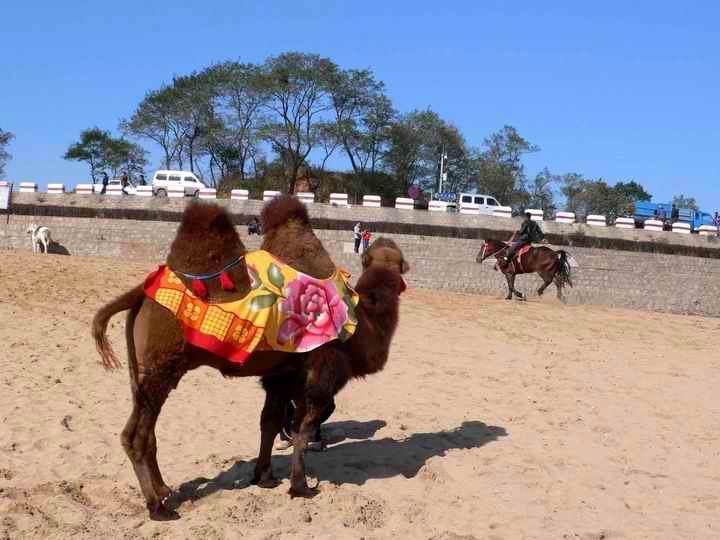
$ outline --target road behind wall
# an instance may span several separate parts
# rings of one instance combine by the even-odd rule
[[[575,287],[565,291],[569,302],[606,305],[629,308],[720,317],[720,242],[714,238],[642,231],[623,231],[612,228],[592,229],[583,225],[569,226],[545,222],[544,227],[551,242],[568,251],[580,263],[573,276]],[[494,270],[491,260],[481,265],[474,262],[482,237],[504,237],[519,224],[513,220],[389,209],[352,208],[345,209],[316,204],[310,211],[316,232],[338,264],[349,269],[357,276],[360,269],[359,258],[351,252],[351,225],[359,221],[376,233],[392,237],[399,243],[412,267],[407,277],[410,286],[502,296],[506,290],[504,278]],[[113,197],[31,194],[13,194],[13,207],[8,215],[0,215],[0,249],[30,249],[29,235],[25,232],[30,222],[49,226],[56,243],[52,251],[74,255],[96,255],[161,262],[165,257],[186,201]],[[247,222],[249,216],[257,215],[262,205],[257,200],[230,205],[238,224]],[[518,277],[517,288],[532,295],[541,282],[535,275]],[[238,230],[249,249],[259,246],[258,236],[247,237],[246,228],[239,225]],[[552,285],[546,294],[554,296],[555,290]]]

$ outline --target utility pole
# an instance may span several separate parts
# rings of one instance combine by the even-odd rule
[[[440,173],[439,184],[439,193],[443,193],[443,182],[446,178],[446,175],[444,173],[444,163],[447,158],[445,151],[444,146],[442,146],[441,151]]]

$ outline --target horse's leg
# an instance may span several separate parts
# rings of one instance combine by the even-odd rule
[[[511,300],[512,299],[513,289],[514,275],[506,272],[505,276],[507,283],[508,287],[508,291],[507,295],[505,299],[507,300]]]
[[[274,441],[282,426],[290,397],[290,385],[285,377],[263,378],[262,383],[266,393],[265,403],[261,415],[261,439],[260,450],[256,465],[252,483],[264,488],[276,487],[278,483],[273,476],[271,464],[272,446]]]
[[[516,277],[516,274],[512,274],[510,280],[511,292],[514,293],[517,298],[524,300],[525,296],[519,291],[515,289],[514,285]]]
[[[537,292],[538,296],[542,296],[547,287],[552,283],[556,272],[551,272],[538,272],[544,283],[540,287]]]

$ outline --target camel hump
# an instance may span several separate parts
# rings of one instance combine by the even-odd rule
[[[306,206],[296,197],[289,195],[281,195],[268,202],[264,207],[261,214],[261,220],[263,228],[263,232],[266,234],[286,223],[291,220],[295,220],[304,225],[310,225],[310,220]]]
[[[245,248],[233,224],[230,214],[222,207],[215,204],[203,202],[192,202],[186,207],[175,238],[171,245],[167,263],[171,269],[187,273],[202,274],[220,270],[224,264],[245,253]]]

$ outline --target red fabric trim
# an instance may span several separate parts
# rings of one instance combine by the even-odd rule
[[[247,360],[251,353],[241,349],[230,343],[222,342],[213,336],[202,333],[195,329],[189,327],[179,321],[184,331],[184,335],[187,342],[197,347],[213,353],[232,362],[242,364]]]
[[[161,280],[165,272],[166,266],[161,264],[158,269],[148,275],[145,281],[144,285],[144,289],[147,295],[152,298],[154,297],[160,287]]]

